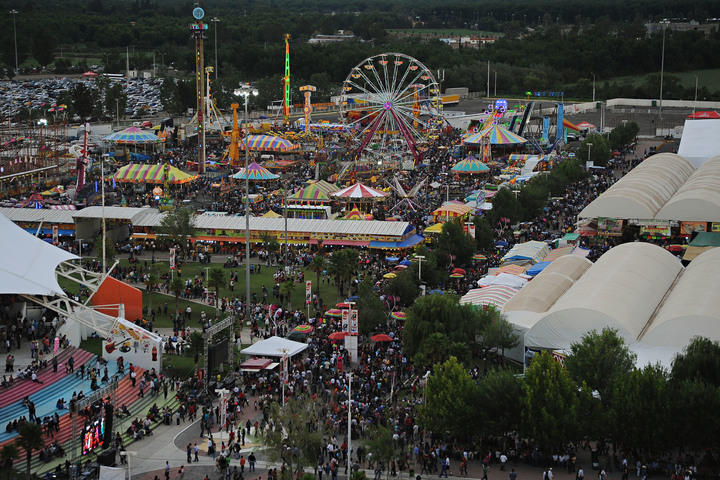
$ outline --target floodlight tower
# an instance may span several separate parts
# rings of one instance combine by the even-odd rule
[[[312,111],[311,100],[311,94],[316,91],[316,87],[311,85],[300,86],[299,90],[304,94],[304,108],[303,108],[305,124],[305,134],[310,134],[310,116]]]
[[[283,83],[284,96],[283,99],[283,110],[284,124],[289,125],[290,105],[291,98],[290,91],[290,58],[289,41],[291,37],[290,34],[285,34],[284,38],[285,40],[285,71]]]
[[[203,9],[196,5],[193,11],[193,17],[197,20],[190,25],[195,41],[196,63],[196,96],[197,102],[196,106],[199,149],[198,152],[198,174],[205,173],[205,159],[206,155],[205,134],[205,123],[204,106],[205,96],[204,92],[205,88],[204,75],[204,33],[208,29],[208,25],[202,22],[205,13]]]

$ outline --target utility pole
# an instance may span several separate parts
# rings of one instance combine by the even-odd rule
[[[494,97],[497,97],[497,71],[495,71],[494,74]]]
[[[352,447],[352,437],[351,433],[352,429],[352,413],[351,409],[352,405],[352,371],[348,375],[348,437],[347,441],[348,469],[348,479],[352,473],[352,465],[351,461]]]
[[[661,123],[662,121],[662,113],[663,91],[664,69],[665,45],[666,27],[669,21],[665,20],[660,22],[663,26],[662,49],[661,60],[660,83],[659,109],[659,117]],[[662,128],[662,125],[659,126]]]
[[[19,12],[18,10],[14,9],[13,9],[8,13],[12,14],[13,18],[14,45],[15,61],[15,71],[16,75],[19,71],[18,56],[17,44],[16,25],[16,16]]]
[[[490,95],[490,62],[488,59],[487,65],[488,63],[487,70],[487,96],[489,99]]]
[[[594,73],[591,75],[593,75],[592,94],[592,98],[593,104],[596,100],[596,89],[595,87],[596,77]]]
[[[699,76],[695,75],[695,91],[693,107],[693,114],[695,114],[696,110],[697,99],[698,85],[698,77]]]

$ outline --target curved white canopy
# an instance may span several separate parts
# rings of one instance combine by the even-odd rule
[[[667,220],[689,221],[720,222],[720,155],[705,162],[698,170],[697,169],[660,210],[655,218]]]
[[[50,244],[26,232],[3,215],[0,215],[0,250],[2,257],[0,264],[0,294],[20,294],[54,296],[64,294],[57,281],[55,270],[61,262],[78,258],[74,255]]]

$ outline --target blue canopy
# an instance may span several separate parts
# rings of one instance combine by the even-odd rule
[[[386,256],[386,261],[391,262],[397,262],[399,259],[399,257],[391,256],[387,257]]]
[[[495,242],[495,245],[501,247],[507,247],[509,243],[503,240],[500,240]]]
[[[408,266],[412,265],[412,262],[406,259],[399,263],[399,265]]]
[[[552,263],[549,261],[542,261],[544,262],[539,262],[528,269],[525,272],[527,275],[534,276],[538,275],[541,272],[548,266]]]

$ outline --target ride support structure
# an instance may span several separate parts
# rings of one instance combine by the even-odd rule
[[[283,120],[285,125],[289,124],[290,109],[291,103],[290,78],[290,55],[289,42],[291,37],[290,34],[285,34],[284,38],[285,42],[285,68],[283,82]]]
[[[205,133],[205,118],[204,114],[205,88],[204,76],[205,72],[204,63],[204,43],[205,33],[209,26],[202,21],[202,16],[204,16],[204,12],[200,15],[196,15],[194,12],[202,9],[196,8],[193,12],[197,20],[190,25],[195,42],[196,68],[196,98],[197,102],[196,106],[197,118],[198,144],[198,173],[201,174],[205,173],[205,160],[206,156]]]
[[[300,86],[299,90],[303,93],[304,97],[304,109],[303,107],[305,125],[304,126],[305,133],[306,135],[310,134],[310,125],[312,108],[311,101],[311,97],[312,93],[316,91],[316,87],[311,85]]]

